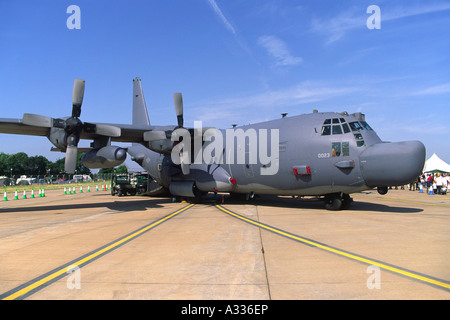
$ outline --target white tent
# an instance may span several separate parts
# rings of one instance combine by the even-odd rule
[[[450,173],[450,165],[445,162],[442,160],[434,153],[425,163],[424,167],[423,172],[428,173],[434,173],[438,172],[445,173]]]

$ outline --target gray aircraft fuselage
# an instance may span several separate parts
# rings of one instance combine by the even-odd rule
[[[248,194],[305,195],[348,194],[378,187],[384,187],[407,184],[415,180],[422,171],[425,158],[425,148],[421,142],[413,141],[392,143],[382,142],[374,130],[363,120],[364,116],[360,114],[335,113],[331,112],[315,113],[290,117],[234,128],[233,130],[242,129],[245,133],[249,130],[278,129],[279,133],[278,163],[279,167],[275,174],[264,175],[262,170],[268,170],[268,166],[258,161],[251,164],[249,152],[249,138],[244,145],[235,142],[232,146],[233,150],[227,149],[225,130],[220,130],[224,140],[223,158],[230,163],[210,164],[190,164],[189,174],[183,174],[172,162],[169,156],[154,152],[140,145],[134,145],[128,149],[128,153],[134,158],[142,159],[138,163],[162,185],[170,190],[172,194],[182,196],[195,196],[195,190],[203,192],[224,192]],[[236,157],[246,152],[246,163],[237,163]],[[204,150],[211,142],[205,142],[203,146]],[[228,158],[229,154],[234,155],[233,159]]]

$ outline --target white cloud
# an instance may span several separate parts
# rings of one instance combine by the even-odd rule
[[[427,88],[414,93],[412,94],[415,95],[430,95],[437,94],[450,93],[450,83],[446,83],[444,84]]]
[[[361,12],[356,12],[354,8],[352,8],[330,19],[312,19],[312,31],[318,33],[326,35],[328,39],[327,38],[326,44],[332,43],[340,39],[350,30],[359,27],[366,27],[366,19],[367,19],[365,11]]]
[[[228,20],[225,16],[222,11],[214,0],[208,0],[211,6],[216,14],[221,20],[227,29],[235,35],[237,34],[236,30]]]
[[[275,113],[288,112],[290,108],[295,108],[298,115],[298,106],[308,103],[324,101],[336,97],[353,93],[361,89],[360,88],[348,86],[335,86],[327,83],[306,81],[294,86],[277,90],[267,90],[256,94],[232,98],[227,98],[198,102],[193,105],[193,111],[192,115],[200,120],[209,121],[211,125],[217,125],[239,121],[253,122],[262,121],[270,114]]]
[[[278,38],[274,36],[261,36],[258,40],[258,44],[263,47],[268,51],[269,55],[273,57],[276,61],[276,66],[288,66],[297,65],[303,62],[303,58],[299,57],[292,56],[284,42]]]
[[[359,28],[366,28],[366,23],[370,15],[366,13],[366,8],[362,7],[353,7],[331,18],[327,17],[326,19],[313,19],[311,25],[311,31],[318,33],[324,34],[327,38],[326,44],[330,44],[341,39],[350,31]],[[381,23],[382,29],[384,22],[420,15],[445,11],[450,10],[450,3],[440,3],[420,5],[421,6],[409,4],[401,7],[391,7],[387,5],[380,5],[381,15]]]
[[[450,3],[428,3],[425,5],[420,6],[414,5],[408,5],[407,7],[397,8],[385,12],[384,17],[382,14],[382,20],[386,20],[386,21],[398,19],[408,17],[419,15],[432,13],[450,10]]]
[[[214,12],[219,18],[227,30],[231,32],[235,38],[237,42],[246,53],[251,57],[252,57],[252,55],[251,51],[247,45],[246,42],[239,33],[237,28],[233,26],[231,22],[229,20],[224,14],[220,8],[217,4],[215,0],[207,0],[214,11]]]

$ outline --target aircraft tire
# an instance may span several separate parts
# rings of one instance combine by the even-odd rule
[[[341,210],[343,206],[343,201],[342,197],[339,196],[341,195],[331,194],[333,195],[329,195],[325,196],[325,208],[328,210],[334,211]]]

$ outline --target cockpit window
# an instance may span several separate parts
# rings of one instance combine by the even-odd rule
[[[363,121],[360,122],[363,127],[367,130],[373,130],[369,125],[367,122]]]
[[[354,133],[355,140],[356,138],[357,147],[361,147],[365,146],[365,141],[364,143],[363,136],[359,133],[355,134]]]
[[[359,131],[364,129],[359,122],[355,121],[356,122],[351,122],[349,123],[352,130],[353,131]]]
[[[340,134],[342,134],[342,132],[343,134],[342,129],[340,125],[333,125],[332,127],[332,131],[333,135]]]
[[[331,119],[326,119],[323,123],[321,135],[330,135],[345,134],[351,132],[359,132],[365,129],[368,130],[374,130],[364,121],[355,121],[347,123],[344,118],[333,118]]]
[[[347,123],[343,123],[342,125],[344,132],[345,133],[349,133],[350,131],[350,129]]]
[[[322,136],[327,135],[331,135],[331,126],[329,125],[324,125],[322,128],[322,132],[321,134]]]

